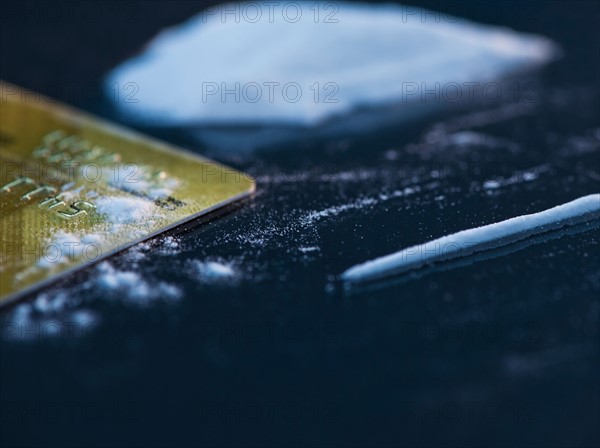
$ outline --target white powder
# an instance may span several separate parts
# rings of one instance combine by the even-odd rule
[[[147,294],[145,282],[142,282],[141,277],[138,273],[127,271],[117,271],[107,262],[103,262],[98,268],[100,275],[98,278],[98,284],[103,287],[109,289],[123,289],[127,290],[129,295],[129,290],[133,290],[137,287],[137,292],[143,289],[143,294]]]
[[[175,255],[179,254],[181,250],[179,240],[172,236],[166,236],[161,239],[158,244],[156,249],[160,254],[165,255]]]
[[[300,246],[299,251],[305,254],[310,253],[317,252],[321,249],[317,246],[311,246],[309,247],[301,247]]]
[[[301,221],[304,225],[310,225],[324,218],[335,216],[350,210],[361,209],[365,207],[375,205],[378,201],[373,198],[363,198],[351,203],[329,207],[319,211],[310,212],[307,216],[303,217]]]
[[[149,251],[156,255],[167,256],[173,256],[181,253],[180,242],[175,236],[166,236],[160,239],[160,237],[141,242],[127,249],[123,255],[128,262],[135,266],[141,261],[145,259]]]
[[[518,171],[509,177],[503,178],[497,178],[484,181],[483,185],[483,189],[487,191],[488,194],[501,188],[534,181],[538,179],[541,174],[549,171],[550,169],[548,165],[544,164],[525,171]]]
[[[265,5],[261,20],[255,23],[208,11],[160,34],[141,55],[116,68],[105,81],[107,91],[134,81],[137,87],[136,102],[118,102],[119,106],[130,119],[159,125],[194,126],[205,124],[284,124],[314,126],[332,117],[347,114],[360,108],[405,103],[417,104],[421,98],[421,83],[426,82],[430,90],[433,86],[493,81],[513,72],[538,66],[552,59],[557,53],[555,46],[547,39],[445,16],[438,21],[433,13],[410,7],[410,15],[403,5],[371,5],[336,1],[335,23],[315,19],[308,2],[300,2],[301,18],[293,24],[279,15],[271,21]],[[404,118],[411,116],[413,106],[401,107]],[[243,9],[239,4],[228,4],[228,10]],[[283,91],[287,83],[294,83],[297,87]],[[225,90],[235,92],[222,97]]]
[[[146,199],[135,197],[102,197],[95,200],[96,211],[106,216],[110,223],[119,224],[127,224],[136,223],[142,225],[150,219],[157,217],[157,208],[154,203]]]
[[[533,235],[591,219],[600,215],[600,194],[592,194],[538,213],[520,216],[484,226],[465,230],[390,254],[355,266],[345,271],[341,276],[344,281],[351,282],[362,282],[384,277],[388,275],[421,267],[426,264],[468,255],[473,253],[498,247],[521,240]]]
[[[72,233],[59,231],[46,244],[43,255],[37,262],[36,266],[40,268],[47,269],[63,264],[76,259],[83,258],[87,261],[92,261],[98,258],[102,253],[102,246],[105,240],[101,235],[95,234],[90,234],[82,236]]]
[[[203,282],[214,283],[226,281],[231,281],[237,279],[239,275],[236,269],[231,264],[220,261],[211,261],[213,260],[206,261],[194,260],[189,263],[190,268],[189,269],[191,275],[195,278]]]
[[[0,338],[14,342],[37,342],[46,340],[69,339],[75,339],[88,335],[93,332],[100,320],[99,316],[93,311],[79,308],[80,300],[74,298],[72,293],[62,290],[52,293],[42,293],[31,302],[20,304],[2,316],[2,325],[0,325]]]
[[[182,295],[181,290],[175,286],[164,282],[150,283],[143,279],[139,273],[132,271],[122,271],[114,268],[110,263],[105,261],[98,265],[97,270],[98,276],[95,283],[100,287],[117,295],[121,298],[127,299],[128,302],[140,305],[146,305],[153,302],[160,301],[170,301],[179,299]]]
[[[144,278],[137,271],[116,269],[107,261],[98,264],[92,277],[83,283],[79,282],[71,288],[57,290],[53,288],[38,295],[33,301],[19,304],[0,317],[0,338],[14,342],[32,342],[59,339],[75,339],[88,336],[96,329],[102,317],[95,311],[83,307],[88,303],[99,298],[119,301],[132,306],[147,306],[157,303],[171,303],[182,298],[182,292],[178,286],[161,281],[151,281]],[[88,243],[99,240],[97,235],[89,235],[81,238],[72,233],[59,232],[52,241],[68,248],[74,247],[72,243]],[[135,246],[136,251],[147,250],[151,247],[148,243],[142,243]],[[39,265],[52,267],[51,263],[46,263],[42,260]],[[171,248],[175,243],[169,240]],[[128,263],[134,267],[136,263]],[[60,260],[67,260],[66,256]]]
[[[389,193],[380,193],[377,198],[367,197],[359,199],[350,203],[330,207],[317,211],[313,211],[302,217],[300,221],[302,225],[311,225],[325,218],[334,217],[351,210],[359,210],[376,205],[381,202],[408,196],[417,193],[421,191],[421,186],[416,185],[413,187],[406,187],[402,189],[395,190]],[[424,187],[429,187],[429,185],[425,185]]]
[[[488,180],[490,181],[485,181],[483,185],[486,190],[496,189],[500,188],[501,184],[499,181],[493,180]]]

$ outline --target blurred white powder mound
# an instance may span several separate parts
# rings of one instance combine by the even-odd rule
[[[159,301],[165,301],[167,302],[180,299],[182,295],[181,291],[178,287],[164,282],[150,283],[143,278],[138,272],[132,271],[125,271],[114,268],[110,263],[105,261],[99,264],[97,268],[97,277],[95,283],[105,291],[115,293],[120,299],[124,299],[129,303],[140,305],[145,305]]]
[[[159,126],[270,125],[314,126],[334,117],[345,116],[358,110],[400,104],[401,115],[411,115],[411,105],[419,101],[424,91],[440,89],[456,84],[451,94],[455,94],[457,85],[464,97],[469,92],[467,83],[485,83],[540,66],[554,58],[558,52],[553,43],[547,39],[400,5],[369,5],[334,2],[337,11],[321,10],[318,18],[311,1],[295,3],[301,14],[275,6],[272,11],[258,1],[252,11],[242,4],[224,5],[195,16],[182,25],[165,31],[152,41],[144,53],[117,67],[106,79],[106,91],[114,96],[114,89],[135,89],[135,101],[117,101],[118,106],[129,119]]]
[[[8,340],[16,342],[33,342],[57,339],[76,339],[91,335],[102,321],[102,314],[86,306],[98,299],[98,291],[102,300],[109,300],[140,308],[144,308],[159,304],[169,304],[178,302],[183,296],[182,290],[177,285],[145,278],[141,273],[135,259],[130,256],[151,249],[142,243],[127,251],[130,267],[126,270],[116,268],[108,261],[101,262],[94,270],[94,275],[87,281],[78,284],[70,289],[59,289],[53,288],[40,294],[32,301],[22,303],[11,309],[0,318],[0,340]],[[82,241],[74,235],[62,234],[57,236],[56,241],[63,240],[70,242]],[[165,242],[170,248],[177,242],[171,237],[167,237]]]
[[[188,264],[188,273],[194,278],[204,283],[229,283],[237,281],[239,278],[239,273],[232,264],[223,261],[211,260],[204,261],[194,260]]]

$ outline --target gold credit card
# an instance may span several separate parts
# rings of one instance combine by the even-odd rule
[[[0,83],[0,307],[62,275],[251,194],[255,187],[253,179],[242,173],[139,134],[100,120],[8,83]]]

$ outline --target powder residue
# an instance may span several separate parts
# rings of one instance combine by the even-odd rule
[[[109,263],[105,261],[98,265],[97,270],[98,276],[95,282],[98,286],[107,291],[117,294],[121,297],[126,299],[130,303],[145,305],[157,301],[170,301],[179,299],[182,295],[181,289],[165,282],[151,283],[146,281],[138,272],[118,270]]]
[[[95,200],[96,209],[100,213],[106,216],[110,223],[120,224],[143,223],[149,218],[157,217],[157,208],[154,203],[146,199],[135,197],[102,197]]]
[[[203,282],[210,283],[216,283],[233,281],[239,279],[239,273],[233,264],[218,260],[208,260],[204,261],[194,260],[189,263],[189,268],[188,270],[191,276]]]

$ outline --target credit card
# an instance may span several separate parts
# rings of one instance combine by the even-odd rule
[[[73,271],[167,230],[251,195],[255,188],[254,180],[243,173],[161,142],[88,115],[37,94],[0,81],[0,307]]]

